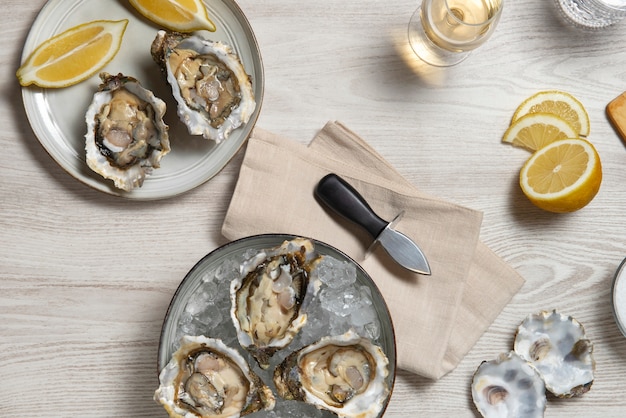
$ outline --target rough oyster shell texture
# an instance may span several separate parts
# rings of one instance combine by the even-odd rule
[[[238,347],[234,355],[228,352],[229,360],[244,357],[248,363],[239,366],[246,376],[255,363],[254,354],[262,353],[269,361],[269,355],[280,349],[280,354],[265,371],[256,369],[249,381],[256,383],[255,396],[242,411],[241,415],[257,410],[275,408],[264,416],[297,416],[298,412],[305,416],[315,408],[326,411],[323,415],[334,414],[342,417],[359,418],[373,418],[382,414],[390,395],[393,380],[389,380],[391,371],[388,359],[381,348],[352,330],[343,335],[320,338],[310,334],[303,340],[297,339],[298,349],[288,349],[292,338],[306,319],[306,309],[328,273],[319,263],[324,257],[313,246],[313,241],[303,238],[290,238],[278,246],[261,250],[246,251],[247,258],[241,254],[235,263],[227,262],[228,278],[224,283],[230,283],[231,278],[235,277],[229,290],[251,288],[238,295],[247,302],[259,303],[259,307],[274,305],[284,308],[281,294],[296,301],[296,289],[306,289],[300,308],[286,316],[298,318],[293,329],[286,321],[282,328],[289,329],[285,340],[275,347]],[[216,397],[202,375],[204,361],[200,355],[207,355],[196,347],[200,347],[207,351],[227,352],[223,345],[216,346],[213,339],[205,337],[184,337],[181,346],[167,362],[160,375],[161,386],[155,393],[155,399],[164,405],[170,416],[190,418],[217,416],[229,416],[230,412],[212,412],[208,405],[219,405],[219,399],[227,399],[225,395]],[[280,395],[285,398],[276,399],[260,380],[271,383],[273,379]],[[235,337],[236,326],[231,315],[224,338]],[[231,372],[220,372],[221,380],[233,381]],[[298,371],[294,361],[299,361],[310,366]],[[272,303],[265,299],[268,294],[259,289],[271,290]],[[274,317],[277,313],[265,312],[263,320]],[[250,318],[248,310],[244,308],[241,313]],[[218,332],[198,329],[197,333]],[[230,306],[238,301],[236,292]],[[320,377],[330,383],[320,385]],[[315,338],[318,342],[306,345]],[[209,364],[217,362],[209,357]],[[320,324],[319,332],[325,332]],[[285,357],[289,358],[277,366]],[[255,287],[259,293],[250,290]],[[239,270],[233,269],[238,264]]]
[[[160,384],[154,395],[155,400],[163,405],[171,418],[202,418],[206,417],[235,418],[253,413],[262,409],[271,410],[275,404],[275,398],[272,392],[250,368],[238,351],[225,345],[221,340],[198,336],[184,336],[180,348],[174,353],[169,363],[164,367],[159,376]]]
[[[508,365],[513,364],[529,373],[532,368],[544,387],[543,392],[547,390],[559,398],[568,398],[582,395],[589,391],[594,380],[595,362],[593,358],[593,345],[586,335],[582,326],[576,319],[553,310],[530,315],[522,321],[515,333],[513,352],[502,354],[493,362],[483,362],[475,374],[471,387],[473,400],[478,410],[486,417],[497,417],[542,416],[545,409],[545,392],[542,401],[541,414],[536,407],[538,400],[537,395],[530,396],[527,391],[531,386],[526,380],[515,383],[520,371],[514,373],[507,369]],[[538,389],[537,383],[533,383],[532,388]],[[528,409],[529,413],[522,413],[523,409]]]
[[[592,354],[593,350],[593,345],[586,335],[583,327],[576,319],[556,312],[543,311],[538,314],[529,315],[519,326],[515,336],[514,349],[521,357],[534,365],[544,379],[547,389],[558,397],[566,397],[579,396],[589,391],[594,379],[595,362]]]
[[[313,243],[309,239],[298,238],[290,241],[286,241],[280,246],[260,253],[241,267],[240,277],[231,282],[231,316],[240,344],[252,354],[263,369],[268,368],[270,359],[276,351],[286,347],[305,324],[307,319],[306,308],[321,286],[319,280],[310,274],[320,257],[315,251]]]
[[[370,418],[377,417],[384,407],[389,391],[385,380],[388,374],[388,360],[381,348],[373,344],[367,339],[361,337],[352,330],[342,335],[322,338],[319,342],[304,347],[286,357],[284,361],[276,367],[273,379],[279,395],[284,399],[303,401],[322,409],[330,411],[342,418]]]
[[[155,61],[165,74],[173,95],[177,102],[177,113],[180,119],[187,127],[190,135],[200,135],[217,143],[227,138],[232,131],[248,121],[256,106],[251,81],[240,60],[230,46],[224,43],[211,41],[196,35],[168,32],[160,30],[151,46],[151,53]]]
[[[512,351],[500,355],[495,360],[482,362],[474,374],[471,386],[472,397],[474,404],[484,418],[538,418],[543,417],[546,406],[545,384],[535,368]]]
[[[154,169],[159,168],[161,158],[170,151],[168,128],[163,119],[166,109],[165,103],[150,91],[142,87],[138,80],[129,76],[100,73],[102,84],[94,95],[93,100],[86,113],[87,132],[85,138],[86,162],[91,169],[105,178],[113,180],[115,187],[127,191],[142,185],[146,176],[150,175]]]

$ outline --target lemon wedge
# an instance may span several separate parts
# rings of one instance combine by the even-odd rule
[[[520,172],[520,186],[523,192],[534,205],[547,211],[559,213],[576,211],[587,205],[598,193],[602,179],[602,169],[599,156],[593,145],[585,139],[579,138],[573,138],[555,141],[536,151],[523,166]]]
[[[554,141],[559,139],[574,138],[578,137],[576,130],[566,121],[558,116],[548,113],[532,113],[521,117],[511,124],[503,136],[502,141],[534,152]]]
[[[29,56],[16,73],[19,83],[24,87],[32,84],[42,87],[52,88],[67,87],[78,83],[94,75],[113,59],[119,50],[128,21],[128,19],[118,21],[104,20],[98,20],[82,24],[71,28],[49,39],[38,46]]]
[[[589,135],[590,127],[590,123],[588,114],[581,102],[569,93],[557,90],[545,90],[537,93],[528,98],[519,105],[512,118],[513,122],[527,114],[534,113],[550,113],[560,117],[569,123],[575,130],[577,134],[576,137],[581,136],[585,137]]]
[[[215,25],[210,19],[205,6],[201,0],[129,0],[130,4],[142,15],[153,22],[173,31],[186,32],[190,32],[198,30],[207,30],[213,32],[217,29]]]

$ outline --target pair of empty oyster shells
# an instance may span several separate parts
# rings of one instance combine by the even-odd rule
[[[572,317],[561,314],[554,310],[530,315],[521,323],[516,332],[513,351],[501,354],[495,360],[483,362],[475,372],[471,386],[473,401],[481,415],[487,418],[520,417],[543,417],[547,402],[546,389],[558,398],[568,398],[582,395],[590,390],[594,378],[595,362],[593,358],[593,344],[587,339],[583,326]]]
[[[272,249],[262,251],[241,265],[239,276],[231,282],[231,317],[240,345],[249,352],[261,369],[270,369],[270,359],[276,352],[286,349],[307,321],[306,308],[319,289],[321,284],[315,270],[322,256],[317,254],[310,239],[297,238]],[[381,348],[352,330],[342,335],[325,337],[290,354],[273,370],[272,380],[279,396],[285,399],[302,401],[344,417],[375,418],[381,412],[389,395],[387,383],[389,361]],[[160,373],[160,386],[155,393],[155,399],[165,407],[171,417],[239,417],[262,409],[272,410],[277,402],[274,393],[252,368],[237,349],[227,346],[221,339],[202,336],[184,336],[180,347]]]

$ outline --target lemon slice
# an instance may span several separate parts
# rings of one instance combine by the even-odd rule
[[[76,84],[92,76],[110,62],[119,50],[128,21],[124,19],[119,21],[99,20],[82,24],[69,29],[49,39],[38,46],[29,56],[21,67],[17,70],[16,75],[21,85],[26,86],[33,84],[42,87],[56,88],[65,87]]]
[[[575,211],[587,205],[595,196],[599,190],[602,179],[602,170],[599,156],[592,144],[582,138],[574,138],[554,141],[534,153],[520,170],[520,186],[523,192],[533,204],[545,210],[558,213]]]
[[[502,141],[520,147],[525,148],[533,152],[558,139],[574,138],[578,137],[576,130],[565,120],[553,114],[547,113],[532,113],[521,117],[511,124],[504,135]]]
[[[590,126],[589,116],[581,102],[569,93],[556,90],[538,92],[520,104],[516,110],[512,118],[513,122],[527,114],[534,113],[550,113],[560,117],[570,123],[577,133],[576,137],[581,136],[589,136]]]
[[[145,17],[153,22],[173,31],[186,32],[191,32],[197,30],[207,30],[213,32],[217,29],[215,25],[210,19],[205,6],[201,0],[129,0],[130,4],[140,13]]]

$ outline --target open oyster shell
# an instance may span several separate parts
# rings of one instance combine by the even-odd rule
[[[166,109],[165,103],[150,91],[142,87],[137,79],[122,74],[114,75],[100,73],[102,83],[94,95],[93,100],[86,113],[87,132],[85,138],[86,162],[91,169],[105,178],[113,180],[116,187],[126,191],[142,186],[144,179],[160,166],[161,158],[170,151],[168,128],[163,119]]]
[[[555,311],[543,311],[538,314],[531,314],[521,323],[516,332],[514,347],[516,353],[535,366],[543,378],[547,389],[558,397],[566,397],[579,396],[589,391],[594,379],[595,362],[593,358],[593,344],[587,338],[582,325],[572,317],[561,314]]]
[[[153,398],[163,405],[172,418],[206,418],[210,417],[229,418],[237,418],[263,409],[270,410],[274,408],[275,400],[273,393],[250,368],[239,352],[225,345],[221,340],[198,336],[184,336],[180,348],[174,353],[169,363],[164,367],[159,376],[160,384]]]
[[[309,239],[299,238],[290,241],[286,241],[279,247],[260,252],[241,266],[240,277],[231,282],[231,316],[240,344],[250,352],[264,369],[268,368],[270,357],[277,351],[287,346],[307,321],[306,308],[319,289],[321,282],[310,273],[321,257],[315,252],[313,243]]]
[[[343,418],[376,418],[384,407],[389,391],[386,381],[389,372],[388,367],[389,362],[381,348],[351,330],[340,336],[324,337],[318,342],[305,347],[289,355],[274,371],[274,380],[279,396],[286,399],[303,401],[322,409],[328,410]]]
[[[180,119],[187,127],[190,135],[201,135],[218,143],[227,138],[232,131],[248,121],[256,106],[251,81],[240,60],[229,45],[219,42],[210,41],[199,36],[174,32],[159,31],[151,47],[151,54],[166,76],[178,105],[177,112]]]
[[[543,417],[546,406],[545,385],[539,374],[535,368],[512,351],[499,355],[495,360],[482,362],[474,374],[471,386],[472,398],[476,407],[484,418],[537,418]]]

